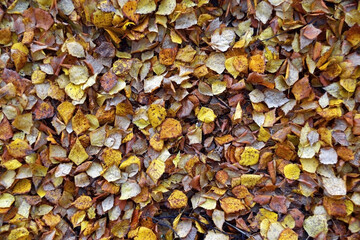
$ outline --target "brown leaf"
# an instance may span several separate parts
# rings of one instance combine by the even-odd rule
[[[36,21],[36,26],[37,28],[41,28],[45,30],[45,31],[49,30],[52,25],[54,22],[53,18],[52,17],[49,12],[43,10],[39,8],[35,8],[34,11],[34,13]]]
[[[305,76],[305,77],[298,81],[293,85],[292,92],[294,95],[296,100],[300,101],[301,100],[305,98],[309,97],[310,93],[311,93],[312,89],[309,83],[309,80],[307,76]]]
[[[118,77],[111,71],[108,71],[110,72],[106,72],[101,78],[100,81],[101,85],[106,92],[108,92],[116,85],[118,81]]]

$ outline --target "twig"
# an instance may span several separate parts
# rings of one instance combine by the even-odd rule
[[[248,237],[249,237],[251,236],[247,233],[243,231],[237,227],[232,224],[231,224],[227,222],[225,222],[227,225],[233,228],[238,231],[244,235]]]
[[[173,228],[169,225],[163,221],[160,220],[154,217],[148,216],[151,218],[152,218],[153,221],[156,221],[156,223],[162,226],[164,226],[172,230],[176,236],[177,237],[180,239],[181,239],[177,232],[176,232],[174,228]]]

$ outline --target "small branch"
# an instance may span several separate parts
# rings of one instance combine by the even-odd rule
[[[177,237],[180,239],[181,239],[177,232],[176,232],[174,228],[173,228],[168,224],[163,221],[161,221],[161,220],[154,217],[148,216],[154,221],[158,224],[162,226],[164,226],[172,230],[176,236]]]
[[[225,222],[227,225],[233,228],[242,234],[248,237],[250,237],[250,235],[237,227],[232,224],[231,224],[227,222]]]

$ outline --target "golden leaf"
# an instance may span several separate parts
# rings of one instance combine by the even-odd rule
[[[89,156],[82,145],[78,138],[77,138],[75,143],[72,147],[70,152],[68,158],[72,161],[77,165],[79,165],[87,159],[88,159]]]
[[[148,110],[148,115],[150,123],[154,128],[158,126],[165,120],[167,113],[165,108],[160,105],[156,104],[151,104]]]
[[[205,123],[209,123],[213,122],[216,118],[217,116],[215,115],[213,110],[209,108],[205,107],[202,107],[198,113],[197,118],[201,121]]]
[[[160,133],[160,139],[176,138],[182,135],[182,128],[181,123],[177,120],[173,118],[168,118],[162,123]]]
[[[187,205],[188,198],[187,197],[183,192],[178,190],[174,190],[169,197],[168,200],[169,203],[171,208],[175,209],[182,208],[186,207]]]
[[[92,205],[92,200],[90,196],[86,196],[84,195],[79,197],[72,203],[77,209],[81,210],[85,210],[91,207]]]
[[[235,213],[246,209],[245,205],[243,204],[241,200],[233,197],[227,197],[220,200],[221,209],[222,208],[225,212],[227,214]]]

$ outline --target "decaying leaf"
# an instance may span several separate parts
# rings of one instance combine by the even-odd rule
[[[175,209],[179,208],[183,208],[187,206],[187,203],[188,199],[186,195],[181,191],[177,190],[174,190],[169,197],[168,200],[171,208],[175,208]]]
[[[325,233],[328,231],[328,227],[326,217],[325,215],[313,215],[315,216],[310,216],[304,220],[304,228],[308,235],[315,238],[317,236],[321,233]]]
[[[91,207],[92,203],[92,201],[91,197],[83,195],[78,198],[72,203],[76,208],[81,210],[85,210]]]
[[[126,0],[108,1],[36,0],[3,1],[0,10],[0,147],[0,239],[141,239],[247,239],[290,240],[311,238],[318,239],[359,239],[360,226],[359,213],[360,200],[359,187],[360,85],[360,8],[357,1],[330,1],[248,0],[226,1]]]
[[[245,148],[242,154],[239,162],[241,165],[248,166],[257,164],[259,160],[259,152],[257,149],[250,147],[245,147]]]
[[[168,118],[162,123],[160,133],[160,139],[176,138],[177,137],[181,136],[182,132],[182,128],[181,123],[177,120],[172,118]]]
[[[245,207],[241,200],[232,197],[228,197],[220,200],[221,207],[225,212],[227,214],[238,212],[245,209]]]
[[[155,183],[157,182],[165,171],[165,163],[163,161],[156,159],[152,161],[149,167],[148,167],[146,172]]]

